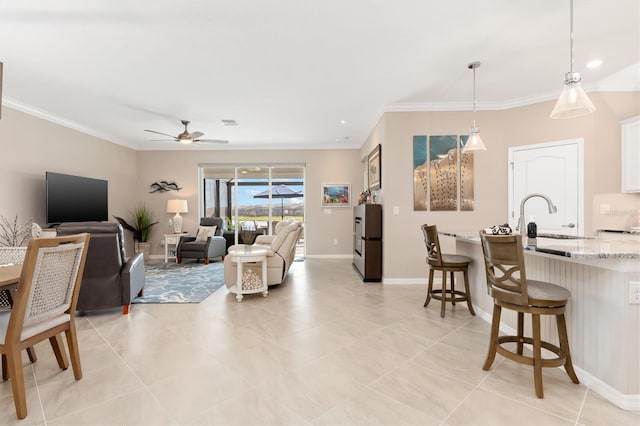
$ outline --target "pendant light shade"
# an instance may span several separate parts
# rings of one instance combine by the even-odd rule
[[[481,65],[480,62],[473,62],[468,65],[468,68],[473,70],[473,123],[470,129],[470,135],[468,140],[464,147],[463,146],[462,152],[465,153],[476,151],[486,151],[486,148],[483,143],[479,133],[479,128],[476,124],[476,91],[475,74],[475,70]]]
[[[596,109],[580,85],[581,79],[580,73],[573,71],[573,0],[570,0],[570,71],[565,74],[564,85],[560,96],[550,116],[553,119],[561,119],[572,118],[592,113]]]

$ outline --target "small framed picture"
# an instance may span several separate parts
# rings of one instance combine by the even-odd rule
[[[351,207],[351,188],[350,184],[322,184],[322,198],[321,203],[322,207]]]
[[[377,190],[381,188],[381,146],[379,143],[374,150],[368,155],[367,162],[367,168],[368,190]]]

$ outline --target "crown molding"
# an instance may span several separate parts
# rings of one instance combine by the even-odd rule
[[[4,97],[3,104],[13,109],[42,119],[77,131],[103,140],[133,149],[139,149],[133,143],[121,140],[115,137],[79,124],[70,120],[63,118],[8,97]]]

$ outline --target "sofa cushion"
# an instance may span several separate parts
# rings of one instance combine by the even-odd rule
[[[217,226],[200,226],[197,233],[196,237],[196,241],[205,241],[209,238],[214,236],[217,228]]]

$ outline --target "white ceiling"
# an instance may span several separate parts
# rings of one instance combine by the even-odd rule
[[[156,0],[106,1],[102,0],[0,1],[0,61],[4,62],[4,104],[136,149],[186,149],[176,142],[152,143],[153,135],[142,130],[146,128],[176,135],[183,130],[178,120],[191,119],[190,131],[202,131],[206,138],[230,140],[229,146],[205,146],[209,149],[247,149],[360,147],[384,111],[409,110],[471,110],[472,72],[466,68],[469,61],[483,62],[476,72],[478,109],[501,109],[557,97],[569,65],[569,0]],[[574,0],[575,69],[582,73],[585,90],[639,90],[640,12],[639,0]],[[584,65],[595,57],[605,61],[598,69],[590,70]],[[237,119],[238,127],[222,126],[221,119]]]

